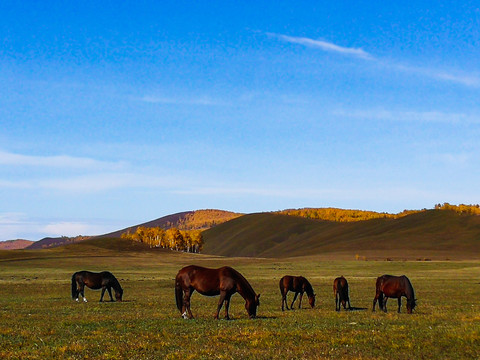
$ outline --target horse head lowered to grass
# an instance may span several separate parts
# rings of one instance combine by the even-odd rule
[[[260,296],[256,294],[252,287],[242,274],[230,267],[222,267],[217,269],[213,269],[192,265],[183,268],[177,273],[175,281],[175,291],[177,307],[184,318],[193,318],[190,306],[190,298],[195,290],[203,295],[210,296],[220,295],[215,318],[218,319],[220,310],[225,302],[225,318],[230,319],[228,311],[231,296],[237,292],[245,299],[245,307],[250,318],[255,318]]]

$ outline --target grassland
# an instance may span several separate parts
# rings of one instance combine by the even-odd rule
[[[404,262],[398,261],[351,261],[319,260],[315,257],[275,259],[222,258],[213,256],[181,254],[145,249],[140,246],[96,241],[49,250],[0,252],[0,358],[13,359],[257,359],[476,359],[480,358],[480,261]],[[217,299],[194,294],[191,304],[196,320],[183,320],[175,306],[173,280],[178,269],[189,263],[215,267],[229,264],[242,272],[261,296],[258,319],[247,319],[243,300],[238,294],[233,297],[230,311],[233,321],[213,320]],[[406,274],[411,279],[418,299],[418,307],[413,315],[407,315],[403,306],[401,315],[395,312],[396,301],[390,300],[388,313],[371,312],[375,278],[383,273]],[[98,271],[108,269],[118,277],[125,291],[123,303],[98,303],[100,293],[86,289],[87,303],[75,303],[70,296],[70,278],[72,273],[83,269]],[[277,280],[285,274],[302,274],[310,280],[317,294],[316,308],[282,312]],[[349,281],[352,306],[368,308],[363,311],[335,312],[332,290],[333,278],[343,274]]]

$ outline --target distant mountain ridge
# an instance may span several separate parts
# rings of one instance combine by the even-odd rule
[[[42,249],[58,247],[87,240],[91,238],[91,236],[86,236],[78,235],[80,236],[70,237],[63,236],[61,237],[47,237],[35,242],[30,245],[25,248],[27,249]]]
[[[34,241],[27,240],[21,239],[17,239],[15,240],[1,241],[0,244],[0,250],[15,250],[27,248],[30,245],[34,243]]]

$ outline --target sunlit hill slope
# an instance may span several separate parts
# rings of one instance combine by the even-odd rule
[[[480,258],[480,215],[460,214],[453,211],[441,210],[427,210],[393,219],[385,218],[353,222],[339,222],[318,220],[272,213],[260,213],[246,215],[203,232],[205,242],[204,253],[227,256],[284,257],[318,255],[351,259],[390,259],[394,260],[409,259],[447,259]]]

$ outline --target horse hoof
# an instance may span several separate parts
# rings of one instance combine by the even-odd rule
[[[80,302],[79,301],[78,297],[77,299],[75,299],[76,302]]]
[[[87,301],[88,300],[84,298],[83,300],[86,304]]]

